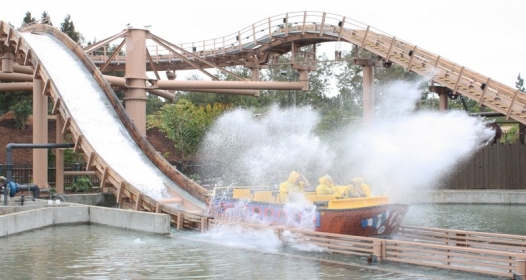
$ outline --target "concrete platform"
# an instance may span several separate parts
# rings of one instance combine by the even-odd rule
[[[20,203],[13,200],[6,206],[0,206],[0,237],[49,226],[84,223],[88,224],[92,223],[121,228],[148,232],[158,234],[170,234],[170,216],[166,214],[162,214],[95,206],[67,203],[64,202],[48,204],[48,200],[25,201],[23,207]]]

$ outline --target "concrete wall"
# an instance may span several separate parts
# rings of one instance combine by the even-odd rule
[[[135,230],[153,232],[151,233],[170,234],[170,216],[167,214],[162,214],[128,210],[100,207],[94,207],[90,207],[90,222],[94,223]]]
[[[170,219],[169,215],[117,209],[91,206],[62,204],[60,205],[44,205],[37,209],[26,208],[24,211],[15,211],[8,206],[2,208],[4,213],[11,213],[0,216],[0,237],[3,236],[54,225],[78,223],[93,223],[133,230],[143,231],[160,234],[170,234]]]
[[[61,195],[57,198],[65,201],[65,202],[81,204],[90,205],[109,207],[116,207],[116,199],[115,195],[106,193],[99,193],[97,194],[75,194]]]

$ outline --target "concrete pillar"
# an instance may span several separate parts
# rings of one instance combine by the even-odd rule
[[[48,99],[47,95],[43,95],[42,93],[44,85],[42,80],[35,78],[33,82],[33,143],[38,144],[43,144],[48,143],[48,128],[47,115]],[[33,149],[33,184],[34,184],[40,187],[48,186],[48,174],[47,149]]]
[[[141,134],[146,136],[146,104],[147,100],[146,89],[146,39],[148,31],[141,29],[129,29],[126,38],[126,56],[125,75],[127,82],[128,89],[127,89],[124,100],[127,113],[132,119]]]
[[[57,194],[64,194],[64,150],[59,148],[55,149],[56,165],[56,190]],[[64,122],[60,115],[56,115],[56,143],[64,143],[64,136],[62,133],[62,127],[64,126]]]

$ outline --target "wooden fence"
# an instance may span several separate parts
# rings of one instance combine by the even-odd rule
[[[516,144],[495,144],[486,146],[481,149],[470,158],[459,164],[446,178],[441,186],[444,189],[526,189],[526,171],[526,145]]]
[[[208,219],[207,225],[202,231],[217,226],[226,225],[241,226],[248,229],[273,230],[282,242],[315,246],[323,251],[337,254],[367,257],[368,262],[377,262],[387,261],[421,266],[455,270],[473,273],[473,278],[477,278],[476,274],[488,275],[518,279],[526,274],[526,255],[524,251],[526,245],[525,236],[486,233],[441,229],[432,229],[413,227],[402,227],[395,239],[384,239],[327,233],[283,227],[239,223],[215,219]]]

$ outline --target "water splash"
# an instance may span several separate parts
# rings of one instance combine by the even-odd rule
[[[224,115],[219,118],[206,136],[199,154],[204,163],[213,163],[212,168],[203,171],[207,173],[219,170],[227,184],[248,185],[275,185],[287,178],[290,171],[297,170],[307,174],[315,174],[320,170],[327,170],[336,157],[327,144],[322,142],[320,138],[313,133],[314,129],[319,120],[319,114],[309,107],[300,107],[281,110],[276,106],[272,106],[262,116],[256,115],[253,111],[245,109],[237,109]]]
[[[363,177],[373,188],[373,194],[407,193],[415,189],[435,187],[459,162],[468,158],[494,135],[494,131],[486,127],[484,119],[472,117],[461,111],[438,112],[434,111],[414,111],[415,105],[421,96],[420,82],[411,83],[398,81],[380,87],[381,97],[377,101],[377,110],[374,123],[370,125],[352,124],[333,133],[329,140],[324,141],[314,133],[314,129],[320,118],[319,114],[310,107],[279,109],[276,105],[260,116],[255,116],[254,112],[246,109],[237,109],[220,117],[207,135],[199,155],[205,162],[214,163],[213,168],[219,171],[230,184],[266,185],[275,186],[286,179],[290,170],[298,170],[304,173],[311,183],[317,183],[319,177],[329,173],[338,184],[348,184],[355,176]]]

